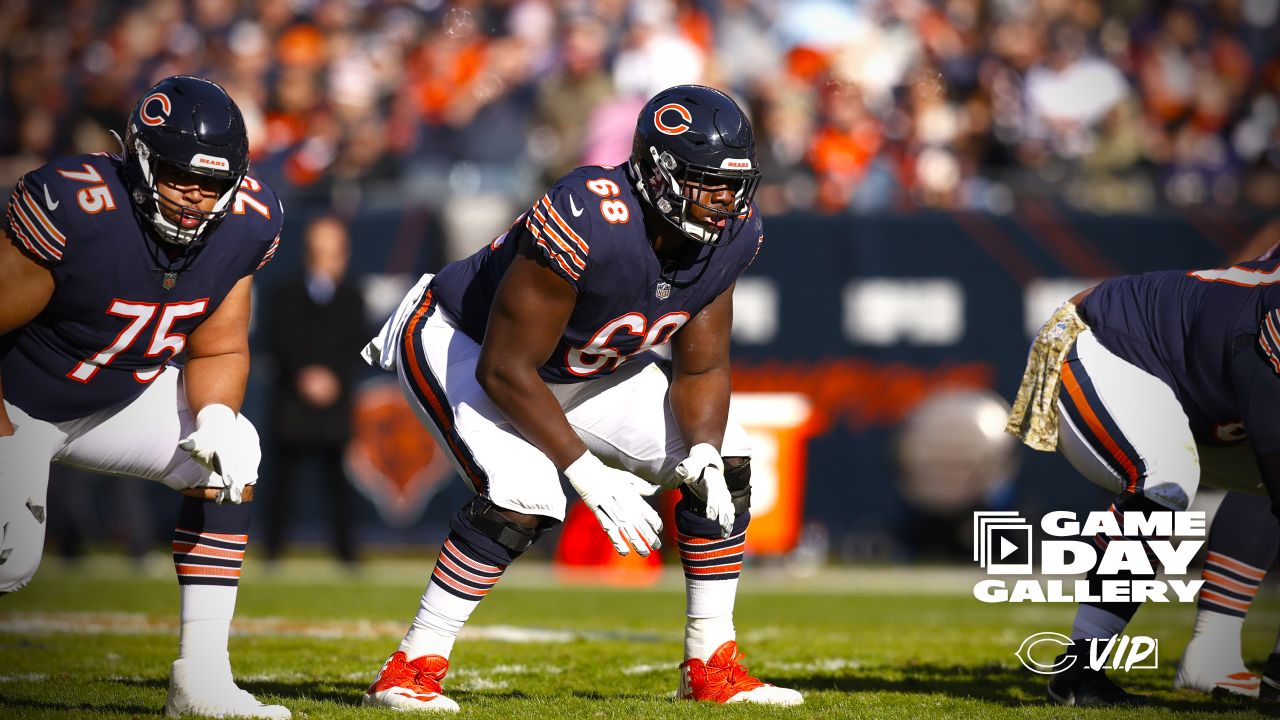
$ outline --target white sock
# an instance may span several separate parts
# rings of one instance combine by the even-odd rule
[[[232,586],[189,584],[180,586],[181,612],[179,659],[218,663],[227,662],[229,629],[234,612],[238,587]]]
[[[1225,614],[1202,608],[1197,613],[1192,639],[1187,648],[1194,647],[1207,649],[1212,655],[1212,661],[1229,661],[1233,663],[1243,665],[1242,660],[1241,635],[1244,618]]]
[[[1096,638],[1108,638],[1122,633],[1127,625],[1128,621],[1112,613],[1092,605],[1081,604],[1078,608],[1071,632],[1071,640],[1078,640]]]
[[[488,564],[470,556],[454,541],[458,539],[452,533],[444,545],[415,617],[399,648],[409,660],[426,655],[439,655],[447,660],[459,632],[481,600],[500,578],[506,567]]]
[[[685,659],[697,658],[705,661],[725,642],[736,639],[732,616],[735,602],[738,578],[731,579],[709,580],[686,578],[687,605],[685,633]]]

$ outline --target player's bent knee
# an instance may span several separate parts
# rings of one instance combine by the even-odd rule
[[[734,505],[735,517],[732,535],[737,535],[745,531],[750,522],[751,475],[750,457],[725,457],[725,481]],[[706,503],[686,488],[681,491],[681,500],[676,504],[675,521],[677,531],[683,535],[702,538],[719,538],[723,534],[718,522],[706,518]]]
[[[477,495],[456,512],[450,523],[451,530],[482,561],[501,566],[508,565],[530,548],[548,530],[560,522],[552,517],[526,514],[498,507],[490,499]]]

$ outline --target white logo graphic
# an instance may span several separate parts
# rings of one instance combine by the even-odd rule
[[[52,197],[46,183],[43,187],[47,206],[50,211],[56,210],[60,203],[60,201],[55,201]]]
[[[569,195],[569,200],[571,208],[571,211],[574,217],[580,217],[584,211],[584,210],[577,207],[573,195]]]
[[[1111,670],[1158,669],[1158,639],[1145,636],[1113,636],[1109,638],[1094,638],[1081,641],[1089,646],[1088,659],[1089,667],[1094,670]],[[1077,644],[1067,636],[1056,632],[1040,632],[1027,637],[1014,654],[1027,669],[1042,675],[1052,675],[1069,670],[1082,656],[1066,651]],[[1033,655],[1037,646],[1046,643],[1057,646],[1050,654],[1055,654],[1054,662],[1046,662],[1036,659]]]
[[[1028,574],[1033,573],[1032,540],[1032,526],[1015,511],[980,511],[974,513],[974,560],[991,575]]]
[[[974,561],[991,576],[974,584],[973,596],[986,603],[1021,602],[1192,602],[1204,581],[1200,579],[1183,579],[1190,563],[1205,540],[1204,512],[1091,512],[1080,521],[1072,511],[1053,511],[1042,516],[1039,531],[1048,538],[1035,543],[1032,524],[1014,511],[983,511],[974,513],[973,537]],[[1092,586],[1088,579],[1048,579],[1043,576],[1080,576],[1097,567],[1097,575],[1107,578]],[[1034,578],[1004,579],[1012,575],[1022,576],[1039,575]],[[1163,578],[1154,579],[1158,569],[1163,571]]]

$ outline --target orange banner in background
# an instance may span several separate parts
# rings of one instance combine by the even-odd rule
[[[824,434],[834,423],[843,422],[849,430],[860,430],[875,426],[895,425],[928,394],[942,387],[964,387],[991,388],[995,383],[995,371],[991,363],[977,362],[941,365],[935,368],[925,368],[899,363],[882,364],[860,359],[832,358],[818,361],[770,361],[754,364],[736,361],[733,367],[733,386],[736,393],[769,392],[791,392],[804,394],[812,404],[813,415],[809,422],[810,435]]]

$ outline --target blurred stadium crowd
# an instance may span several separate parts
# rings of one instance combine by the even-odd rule
[[[204,75],[225,85],[249,119],[256,171],[286,198],[326,199],[337,206],[375,197],[432,208],[484,197],[515,209],[553,177],[581,163],[616,163],[627,157],[635,114],[646,96],[670,84],[699,81],[729,89],[748,104],[758,127],[766,182],[759,199],[766,213],[802,210],[863,212],[931,207],[1010,211],[1021,196],[1049,196],[1090,211],[1142,212],[1164,207],[1280,207],[1280,4],[1273,0],[544,0],[146,0],[6,1],[0,9],[0,180],[7,185],[50,155],[113,148],[107,129],[121,129],[130,103],[158,77],[177,72]]]

